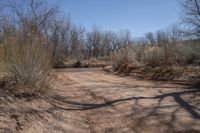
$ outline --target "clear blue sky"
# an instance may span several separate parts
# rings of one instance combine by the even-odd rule
[[[61,9],[66,15],[69,14],[73,22],[83,25],[87,30],[91,30],[94,25],[100,26],[102,30],[107,30],[118,31],[121,29],[128,29],[131,31],[132,35],[137,37],[141,36],[145,33],[151,31],[153,32],[157,30],[165,28],[170,25],[178,21],[179,19],[180,8],[178,0],[61,0]]]

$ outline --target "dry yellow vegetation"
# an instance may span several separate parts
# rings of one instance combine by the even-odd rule
[[[3,62],[4,54],[4,50],[3,45],[0,44],[0,71],[3,66]]]

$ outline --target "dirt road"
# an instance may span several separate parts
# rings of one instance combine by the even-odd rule
[[[196,132],[200,131],[200,90],[194,87],[189,87],[176,84],[171,84],[164,82],[158,82],[139,80],[129,77],[122,77],[106,73],[100,70],[92,69],[88,70],[84,69],[66,70],[63,69],[56,72],[56,79],[52,85],[54,94],[53,96],[45,101],[41,100],[38,100],[38,106],[29,106],[38,112],[38,117],[31,121],[31,123],[19,132],[41,133],[45,132],[56,133],[166,133],[175,132],[177,133]]]

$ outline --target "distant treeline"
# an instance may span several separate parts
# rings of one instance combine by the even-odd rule
[[[51,50],[54,61],[62,60],[68,57],[77,59],[82,60],[94,57],[98,59],[100,57],[107,57],[111,55],[114,51],[122,48],[126,48],[132,45],[149,46],[161,46],[178,42],[185,40],[196,39],[198,38],[198,31],[194,24],[193,20],[189,17],[190,9],[193,5],[195,7],[199,5],[199,0],[194,0],[190,1],[186,0],[181,4],[184,11],[182,15],[183,17],[184,25],[175,24],[164,30],[160,30],[154,33],[150,32],[146,33],[143,37],[135,39],[131,36],[131,32],[128,30],[122,30],[118,32],[107,31],[103,31],[97,27],[93,27],[92,31],[88,31],[82,26],[78,26],[72,22],[69,18],[63,18],[59,11],[59,7],[57,3],[50,4],[44,0],[10,0],[8,1],[0,2],[2,6],[3,5],[1,9],[0,18],[0,44],[5,44],[12,40],[9,38],[17,38],[25,41],[28,40],[32,41],[36,39],[39,42],[37,42]],[[188,30],[188,27],[192,27],[193,23],[193,28]],[[191,20],[192,22],[187,21],[187,18]],[[189,3],[187,5],[184,3]]]

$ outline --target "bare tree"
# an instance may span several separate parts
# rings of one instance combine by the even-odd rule
[[[183,30],[179,25],[175,24],[174,24],[170,26],[167,31],[168,32],[171,43],[176,43],[177,41],[181,41],[184,36],[183,35],[184,31]]]
[[[62,21],[61,25],[59,26],[61,27],[60,30],[61,42],[60,43],[62,44],[60,44],[62,47],[64,51],[66,56],[69,56],[69,45],[70,35],[69,37],[70,33],[71,25],[72,25],[70,19],[69,19],[65,21]]]
[[[188,29],[187,35],[197,36],[195,37],[200,38],[200,0],[183,0],[185,1],[181,3],[182,9],[182,20],[185,25],[186,23],[186,26]]]
[[[47,39],[51,45],[51,48],[54,61],[54,64],[57,65],[60,63],[62,63],[64,59],[68,56],[69,56],[70,52],[69,48],[70,46],[70,38],[71,22],[70,20],[66,20],[58,19],[60,20],[56,20],[51,24],[50,29],[51,30],[47,32],[46,35],[49,39]]]
[[[8,7],[11,11],[12,12],[11,17],[12,15],[14,19],[15,17],[16,25],[17,23],[19,28],[20,27],[23,31],[36,34],[41,34],[41,32],[45,32],[44,31],[53,21],[56,17],[56,15],[58,12],[58,8],[55,3],[51,5],[46,1],[44,0],[8,0]]]
[[[117,45],[118,37],[116,33],[112,32],[110,33],[111,43],[111,47],[110,45],[112,53],[115,49],[117,49],[118,46]]]
[[[160,30],[156,32],[156,37],[157,45],[159,46],[163,46],[169,43],[169,35],[166,31],[162,30]]]
[[[155,42],[154,34],[151,32],[150,32],[146,33],[146,35],[147,43],[152,46],[155,45],[156,41]]]
[[[88,44],[90,47],[90,49],[92,53],[91,53],[93,57],[94,57],[98,58],[100,54],[101,42],[101,37],[102,35],[100,31],[95,27],[93,30],[94,31],[89,32],[87,35],[87,40]]]
[[[120,47],[126,48],[126,46],[127,48],[130,43],[131,37],[131,32],[128,30],[121,30],[119,34],[120,41],[121,45]]]
[[[113,38],[114,40],[113,35],[113,33],[111,32],[104,32],[102,36],[102,43],[103,47],[102,45],[103,49],[102,47],[103,52],[102,50],[103,56],[109,56],[111,51],[112,51],[113,47],[113,43],[116,43],[112,41],[114,41]]]
[[[85,30],[82,26],[78,26],[80,27],[74,25],[71,29],[70,32],[70,45],[71,55],[74,57],[79,59],[82,53],[81,51],[82,47],[81,44],[82,46],[83,37]]]

